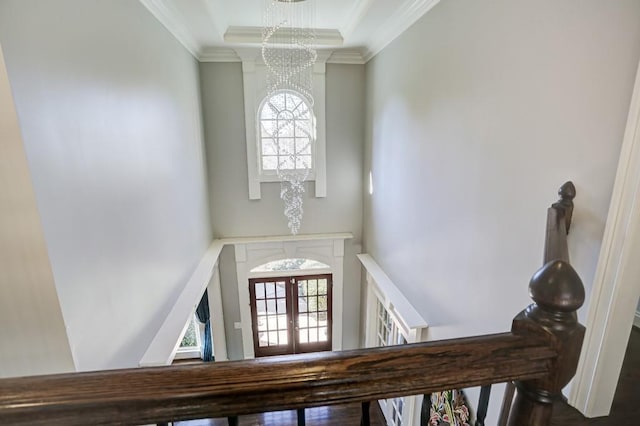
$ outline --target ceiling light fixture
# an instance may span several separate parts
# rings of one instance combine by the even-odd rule
[[[267,90],[270,97],[280,93],[292,92],[302,97],[311,109],[313,105],[313,68],[317,58],[317,53],[314,47],[315,41],[314,23],[315,19],[315,0],[265,0],[262,46],[262,57],[267,69]],[[292,137],[297,134],[296,121],[300,121],[302,117],[291,115],[279,117],[277,128],[273,136],[280,158],[277,169],[278,176],[281,182],[281,198],[284,202],[284,213],[288,220],[288,226],[292,234],[297,234],[301,225],[303,213],[303,195],[305,191],[304,183],[309,176],[312,166],[311,161],[304,161],[302,155],[314,150],[315,132],[311,131],[306,146],[300,146],[295,140],[292,147]]]

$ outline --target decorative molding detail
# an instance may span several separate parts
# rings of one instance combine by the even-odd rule
[[[172,7],[164,0],[139,0],[141,4],[147,8],[152,14],[191,54],[194,58],[199,59],[199,54],[201,47],[192,36],[188,28],[184,25],[182,20],[176,10]]]
[[[343,51],[336,51],[328,62],[346,64],[363,64],[372,58],[425,14],[441,1],[439,0],[405,0],[399,7],[380,27],[378,31],[368,40],[365,53],[357,49],[347,49]],[[166,29],[198,60],[202,62],[238,62],[241,60],[231,51],[234,49],[217,46],[202,46],[193,35],[184,19],[168,0],[139,0]],[[330,47],[343,46],[344,38],[349,36],[360,23],[375,0],[358,0],[340,29],[316,29],[316,45]],[[224,42],[248,45],[259,45],[262,41],[262,27],[253,27],[234,26],[228,28],[223,36]],[[212,15],[212,26],[216,31],[221,32],[212,10],[211,2],[207,2],[208,9]]]
[[[268,176],[259,172],[258,129],[257,115],[259,106],[266,94],[266,67],[262,61],[261,50],[256,47],[241,47],[234,50],[242,61],[246,144],[247,152],[248,191],[250,200],[261,200],[261,182],[278,182],[281,180],[276,176]],[[315,182],[315,198],[327,197],[326,173],[326,68],[325,63],[331,54],[331,50],[320,50],[313,71],[313,92],[314,100],[313,111],[316,121],[316,136],[314,156],[314,170],[306,180]]]
[[[224,41],[230,43],[253,44],[262,44],[263,29],[260,27],[252,27],[230,26],[224,34]],[[340,31],[333,29],[315,29],[316,37],[315,45],[320,46],[341,46],[344,41]]]
[[[198,58],[200,62],[241,62],[241,58],[234,49],[230,48],[223,47],[211,46],[202,49]]]
[[[238,52],[243,59],[242,65],[243,73],[243,85],[245,124],[247,155],[248,191],[250,200],[257,200],[261,199],[261,183],[258,169],[257,126],[258,126],[256,117],[258,106],[258,78],[257,73],[256,60],[249,60],[243,55]]]
[[[600,254],[593,286],[586,327],[586,332],[581,357],[569,398],[569,403],[588,417],[608,416],[611,407],[622,365],[629,335],[640,294],[640,289],[637,285],[637,277],[640,273],[640,266],[636,260],[640,249],[640,198],[640,70],[639,66],[623,142]]]
[[[200,62],[240,62],[253,60],[261,63],[260,52],[258,48],[245,47],[241,48],[230,48],[219,46],[210,46],[202,49],[198,58]],[[356,64],[360,65],[366,63],[362,49],[323,49],[318,51],[318,64],[323,65],[324,63],[339,64]]]
[[[340,240],[353,239],[354,237],[352,233],[327,233],[325,234],[303,234],[279,236],[247,237],[231,237],[222,239],[218,241],[226,245],[249,244],[255,243],[278,242],[316,241],[333,240]]]
[[[368,52],[365,56],[365,61],[368,61],[376,55],[389,44],[399,36],[424,15],[440,2],[440,0],[411,0],[403,3],[397,11],[379,28],[379,32],[367,43]]]
[[[333,278],[333,295],[332,299],[333,309],[332,342],[332,350],[337,351],[342,350],[344,281],[344,241],[351,234],[336,234],[337,238],[332,240],[320,235],[318,239],[288,237],[265,237],[259,241],[249,242],[239,239],[234,244],[236,252],[236,266],[242,337],[244,359],[254,358],[253,336],[251,318],[249,289],[247,284],[251,269],[262,264],[272,261],[291,257],[312,259],[324,263],[330,267]]]
[[[356,3],[349,14],[348,14],[346,19],[340,30],[344,38],[348,38],[352,34],[354,30],[360,23],[369,9],[372,4],[373,4],[374,0],[357,0]]]
[[[336,64],[359,64],[357,65],[365,64],[366,62],[362,51],[358,49],[340,49],[333,51],[333,53],[327,61],[327,63]]]

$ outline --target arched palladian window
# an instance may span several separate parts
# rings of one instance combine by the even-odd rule
[[[269,262],[251,269],[251,272],[263,272],[286,271],[317,270],[322,269],[331,269],[329,265],[311,259],[299,258],[291,258],[289,259],[283,259]]]
[[[266,97],[261,104],[258,113],[258,136],[259,169],[261,174],[274,174],[279,170],[293,170],[314,169],[314,158],[315,120],[310,103],[301,95],[293,91],[286,90],[277,92]]]

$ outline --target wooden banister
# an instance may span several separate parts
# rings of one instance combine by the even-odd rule
[[[575,374],[586,328],[577,322],[577,310],[584,304],[585,292],[581,279],[569,263],[567,236],[571,223],[573,208],[573,200],[576,194],[574,185],[568,181],[559,190],[560,200],[552,205],[548,212],[544,264],[542,268],[535,273],[529,284],[529,290],[534,303],[517,315],[512,324],[512,332],[517,335],[528,336],[537,336],[546,340],[558,354],[558,358],[553,361],[550,373],[542,379],[527,380],[521,379],[515,382],[517,393],[506,424],[510,426],[535,425],[548,425],[551,421],[553,401],[561,397],[561,391]]]
[[[444,389],[474,386],[523,378],[532,379],[548,376],[553,361],[557,356],[556,352],[542,341],[509,333],[478,337],[362,350],[260,358],[253,360],[169,367],[162,367],[7,379],[0,381],[0,424],[64,425],[141,424],[174,420],[238,415],[270,411],[375,400],[398,396],[429,393]]]
[[[570,225],[575,189],[569,183],[560,188],[561,200],[549,209],[545,249],[545,264],[532,278],[529,287],[533,303],[514,318],[511,332],[459,339],[361,350],[260,358],[254,360],[17,378],[0,380],[0,425],[81,425],[144,424],[213,417],[226,417],[270,411],[361,402],[504,382],[516,381],[517,393],[513,405],[507,404],[500,423],[515,426],[549,425],[552,403],[575,372],[585,329],[577,321],[576,311],[584,302],[584,289],[578,275],[568,262],[566,232]]]
[[[558,193],[560,200],[552,205],[548,210],[543,265],[553,260],[562,260],[569,263],[567,236],[570,228],[573,212],[573,200],[576,195],[576,190],[573,182],[567,182],[559,189]]]

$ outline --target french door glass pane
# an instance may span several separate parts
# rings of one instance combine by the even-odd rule
[[[286,312],[286,290],[284,281],[276,282],[258,282],[254,284],[256,311],[257,316],[258,344],[261,347],[288,345],[288,324]]]
[[[319,341],[323,342],[327,342],[328,340],[328,328],[325,326],[321,327],[319,327]]]
[[[300,343],[315,343],[328,341],[328,330],[327,326],[328,314],[328,292],[326,279],[298,280],[298,317],[299,335]]]

